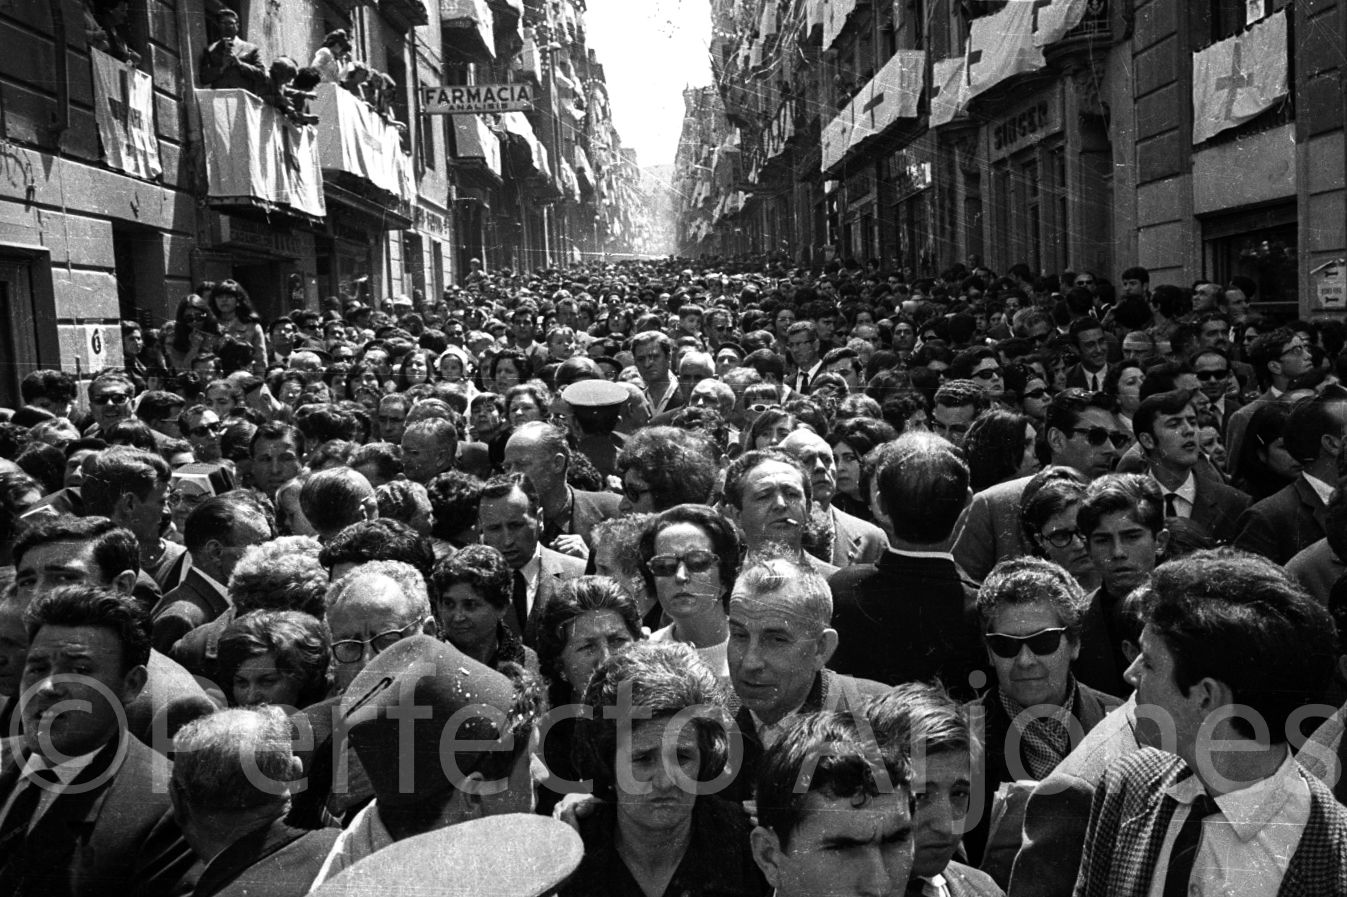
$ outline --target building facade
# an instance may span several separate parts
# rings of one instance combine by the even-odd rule
[[[682,254],[789,253],[799,263],[848,258],[927,277],[954,263],[976,259],[1001,272],[1022,261],[1038,274],[1087,269],[1112,278],[1134,263],[1150,268],[1153,283],[1250,276],[1259,286],[1259,299],[1302,314],[1341,312],[1347,295],[1343,63],[1340,37],[1347,32],[1347,4],[1338,0],[914,0],[895,4],[845,0],[714,0],[711,51],[716,83],[710,91],[689,91],[684,137],[678,232]]]
[[[491,269],[557,267],[597,254],[628,251],[639,230],[639,176],[612,123],[602,66],[584,42],[583,0],[206,0],[204,4],[151,0],[16,0],[0,10],[0,140],[6,176],[0,179],[0,405],[16,405],[21,377],[35,367],[58,367],[85,375],[121,363],[120,319],[156,326],[172,318],[181,298],[206,280],[237,279],[266,319],[299,307],[318,308],[327,297],[358,297],[377,306],[397,294],[435,296],[459,279],[473,257]],[[207,51],[236,53],[221,29],[219,13],[228,8],[238,17],[237,41],[255,46],[264,78],[279,57],[307,68],[332,31],[346,31],[351,50],[342,72],[357,69],[365,85],[351,89],[319,83],[306,103],[317,123],[283,114],[264,81],[202,80]],[[422,87],[525,82],[535,86],[533,108],[525,113],[424,115]]]

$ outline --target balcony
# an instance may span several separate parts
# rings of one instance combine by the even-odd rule
[[[367,104],[350,92],[333,84],[325,83],[318,85],[316,98],[310,109],[321,119],[317,127],[317,154],[325,178],[333,179],[367,199],[408,216],[416,191],[410,156],[402,151],[399,130],[375,113]]]
[[[900,121],[917,119],[918,103],[923,91],[926,65],[924,51],[900,51],[889,59],[877,74],[861,88],[847,106],[822,129],[821,170],[827,174],[848,159],[859,155],[884,138]]]
[[[382,15],[396,28],[405,33],[415,27],[429,24],[429,15],[423,0],[379,0],[379,9]]]
[[[200,112],[203,148],[207,177],[207,204],[221,210],[258,210],[270,213],[279,211],[310,219],[322,219],[326,214],[323,179],[320,169],[317,126],[297,126],[270,104],[244,89],[194,90]]]
[[[1108,47],[1112,40],[1112,26],[1109,0],[1089,0],[1079,21],[1075,22],[1049,23],[1056,26],[1049,30],[1041,28],[1035,34],[1035,43],[1042,48],[1047,62],[1059,67],[1077,57],[1087,57]]]
[[[452,62],[455,54],[467,61],[488,64],[496,58],[494,30],[494,16],[485,0],[440,0],[440,11],[442,39],[447,55]]]
[[[513,58],[523,46],[523,33],[522,26],[524,14],[523,0],[487,0],[494,19],[493,30],[496,56],[503,59]]]

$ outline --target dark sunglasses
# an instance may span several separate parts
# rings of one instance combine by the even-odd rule
[[[200,438],[216,435],[222,430],[222,424],[217,423],[215,424],[200,425],[188,429],[188,435]]]
[[[1074,434],[1085,434],[1090,445],[1096,447],[1102,446],[1107,442],[1111,441],[1115,448],[1120,448],[1128,443],[1128,435],[1121,431],[1111,431],[1103,427],[1096,426],[1087,428],[1072,428],[1070,432]]]
[[[777,404],[768,404],[756,403],[749,406],[748,410],[757,414],[761,414],[771,410],[778,410],[782,408],[782,406]]]
[[[622,485],[622,491],[626,498],[633,503],[639,502],[644,495],[650,494],[652,490],[648,487],[640,487],[624,482]]]
[[[1047,393],[1047,388],[1038,388],[1038,389],[1027,391],[1021,395],[1023,399],[1037,400],[1043,398]]]
[[[718,557],[712,552],[701,549],[694,549],[681,555],[658,555],[650,558],[647,565],[653,575],[659,577],[665,577],[674,576],[677,572],[680,564],[685,565],[689,573],[703,573],[710,569],[718,563]]]
[[[973,373],[971,377],[981,380],[988,381],[996,378],[1000,378],[1002,374],[1000,368],[993,368],[989,369],[984,369]]]
[[[1208,381],[1224,379],[1229,375],[1229,369],[1217,371],[1206,371],[1194,372],[1197,379],[1204,382]]]
[[[1067,630],[1063,627],[1042,630],[1029,636],[1016,636],[1000,633],[987,633],[985,637],[988,645],[994,654],[1005,659],[1012,659],[1018,656],[1022,648],[1027,645],[1032,653],[1038,656],[1050,655],[1058,650],[1063,635]]]
[[[109,404],[121,405],[127,403],[131,398],[128,394],[118,393],[106,393],[98,396],[90,396],[90,402],[94,405],[101,406]]]

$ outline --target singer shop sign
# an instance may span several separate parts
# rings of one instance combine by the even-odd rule
[[[526,84],[476,85],[424,87],[419,88],[421,111],[426,114],[462,114],[499,113],[517,111],[525,112],[533,109],[533,89]]]

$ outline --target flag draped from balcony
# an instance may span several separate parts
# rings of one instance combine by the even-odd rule
[[[848,19],[856,7],[856,0],[831,0],[825,7],[825,15],[823,27],[822,50],[829,50],[844,28]]]
[[[1239,125],[1259,115],[1288,94],[1288,55],[1286,10],[1283,10],[1237,34],[1195,53],[1193,59],[1193,144],[1199,144],[1225,130]]]
[[[214,203],[276,206],[319,218],[326,216],[326,211],[315,126],[297,126],[275,108],[247,90],[235,88],[218,90],[200,89],[195,91],[201,122],[202,142],[208,182],[208,200]]]
[[[975,19],[972,23],[968,42],[967,63],[967,81],[970,98],[985,92],[1010,77],[1042,68],[1045,62],[1041,49],[1034,45],[1033,27],[1036,3],[1017,1],[1008,4],[996,14]]]
[[[935,61],[932,68],[932,81],[930,99],[929,127],[936,127],[950,122],[966,107],[968,100],[965,57],[959,57]]]
[[[1033,0],[1033,26],[1034,44],[1039,47],[1046,47],[1058,42],[1070,31],[1080,25],[1090,5],[1090,0]]]
[[[155,129],[153,89],[151,76],[99,50],[90,48],[93,72],[96,127],[103,147],[104,159],[109,167],[140,178],[151,179],[159,177],[162,171]]]

